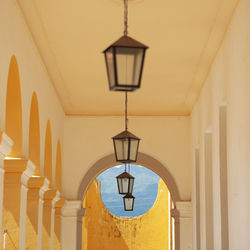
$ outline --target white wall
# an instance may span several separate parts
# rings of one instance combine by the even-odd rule
[[[213,218],[209,218],[214,221],[214,249],[221,249],[221,227],[220,223],[221,219],[220,194],[220,179],[219,116],[219,109],[220,105],[227,105],[227,155],[228,181],[229,231],[229,249],[234,250],[238,249],[245,250],[249,250],[250,242],[249,231],[250,233],[250,198],[249,194],[250,186],[250,169],[249,165],[250,159],[250,132],[249,128],[250,120],[250,16],[250,0],[242,0],[240,2],[224,40],[221,48],[216,58],[199,99],[193,110],[191,117],[192,166],[195,167],[194,154],[195,156],[195,148],[199,146],[200,158],[201,225],[201,249],[211,250],[213,249],[206,249],[205,214],[205,189],[204,182],[205,178],[204,137],[206,130],[210,128],[212,135],[213,198],[214,196],[213,213]],[[193,196],[195,199],[195,175],[193,181]],[[196,242],[196,236],[193,241]]]
[[[105,156],[114,152],[113,146],[112,137],[124,130],[124,117],[66,117],[64,139],[63,162],[63,195],[69,199],[73,199],[77,198],[77,192],[80,184],[85,174],[97,160]],[[189,117],[133,117],[129,119],[129,130],[142,139],[140,144],[139,151],[148,154],[157,159],[167,168],[174,178],[179,189],[180,196],[182,200],[191,200],[191,172],[189,154],[189,130]]]
[[[0,130],[5,131],[5,125],[6,93],[9,65],[12,55],[15,55],[18,63],[20,76],[22,103],[23,137],[23,153],[24,157],[28,157],[28,148],[29,122],[31,98],[34,91],[37,93],[39,107],[40,129],[40,148],[41,152],[40,156],[41,162],[41,171],[43,168],[45,135],[45,133],[48,118],[51,122],[52,138],[53,174],[54,176],[57,140],[59,139],[63,142],[63,129],[64,113],[43,63],[41,60],[39,53],[28,30],[21,12],[15,0],[0,0],[0,35],[1,39],[0,44],[0,123]]]

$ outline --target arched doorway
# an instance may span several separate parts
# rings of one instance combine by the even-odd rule
[[[138,156],[136,164],[144,166],[150,169],[159,175],[168,187],[170,193],[174,204],[178,201],[180,201],[180,196],[178,188],[176,183],[173,177],[166,167],[158,160],[147,154],[143,153],[138,153]],[[117,165],[114,154],[110,154],[98,160],[88,171],[83,178],[78,190],[78,200],[83,201],[85,194],[87,191],[89,186],[96,177],[101,173],[107,169]],[[80,222],[77,228],[77,243],[78,245],[77,249],[82,249],[81,243],[82,241],[82,226]],[[178,246],[179,238],[179,229],[178,224],[175,228],[175,240],[176,246]]]

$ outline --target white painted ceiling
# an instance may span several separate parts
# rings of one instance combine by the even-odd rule
[[[230,22],[238,0],[129,0],[129,35],[139,41],[149,46],[146,57],[141,89],[129,94],[129,115],[189,115],[203,85]],[[66,113],[70,115],[122,115],[124,107],[124,93],[109,91],[103,54],[101,52],[123,34],[123,0],[17,0],[29,29],[36,44]]]

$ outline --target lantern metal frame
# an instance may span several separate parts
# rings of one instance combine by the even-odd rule
[[[124,35],[106,49],[103,52],[105,56],[105,60],[108,78],[109,85],[109,89],[112,91],[133,91],[139,88],[140,88],[145,56],[146,51],[149,47],[128,36],[128,0],[124,0]],[[135,49],[142,50],[142,54],[139,76],[136,83],[134,85],[130,84],[119,84],[117,66],[117,49],[120,48]],[[108,60],[108,53],[112,53],[112,59],[113,57],[112,65],[109,65]],[[111,80],[110,72],[112,72],[114,80],[113,84]]]
[[[114,148],[116,160],[118,162],[127,163],[136,162],[138,154],[139,144],[141,139],[136,136],[135,135],[128,131],[128,124],[127,111],[128,101],[127,90],[125,93],[125,131],[124,131],[113,137],[112,136]],[[125,159],[119,159],[118,156],[115,141],[118,140],[128,140],[128,157]],[[133,160],[130,158],[131,154],[130,155],[131,147],[131,140],[137,140],[137,145],[135,158]],[[124,157],[124,154],[123,155]]]
[[[127,163],[136,162],[137,160],[139,145],[141,139],[136,136],[127,130],[126,130],[111,138],[113,139],[113,143],[115,152],[116,161],[118,162]],[[128,142],[128,151],[127,158],[120,159],[118,158],[118,154],[115,142],[117,140],[127,140]],[[130,158],[131,154],[131,146],[132,140],[136,140],[138,141],[137,144],[135,160]],[[123,155],[124,157],[124,154]]]
[[[121,174],[117,176],[116,175],[118,190],[119,194],[124,194],[131,193],[133,192],[134,180],[135,178],[126,171],[126,165],[125,168],[125,172],[124,172]],[[121,184],[120,182],[119,184],[119,179],[129,179],[128,180],[128,187],[126,191],[120,189],[124,189],[120,187],[120,185],[120,183],[122,187],[123,186],[122,181],[123,180],[121,180]]]
[[[134,204],[135,198],[131,193],[127,193],[123,198],[124,206],[124,210],[127,211],[133,211],[134,208]],[[126,204],[125,198],[126,199],[132,199],[133,200],[132,203],[132,208],[131,209],[127,209]]]
[[[105,54],[105,60],[107,71],[109,86],[109,88],[112,92],[112,90],[117,91],[134,91],[139,88],[140,88],[141,85],[142,71],[143,73],[145,55],[146,49],[148,49],[149,48],[145,45],[126,35],[124,35],[102,52]],[[142,50],[142,55],[139,75],[138,80],[135,84],[136,85],[126,84],[120,84],[118,79],[117,64],[117,49],[119,49],[120,48],[135,49]],[[109,68],[108,59],[108,55],[106,54],[110,49],[113,57],[113,66],[112,64],[113,70],[114,78],[114,82],[112,85],[111,80],[111,78]]]

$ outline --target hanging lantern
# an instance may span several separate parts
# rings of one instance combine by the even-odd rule
[[[127,172],[126,171],[116,177],[117,178],[117,182],[119,194],[123,194],[132,193],[133,189],[134,181],[134,177]]]
[[[117,162],[127,163],[136,162],[137,158],[138,151],[140,139],[136,136],[129,132],[130,131],[125,130],[112,138],[114,146],[116,159]]]
[[[128,32],[128,5],[127,0],[124,0],[124,35],[111,45],[107,49],[103,51],[105,58],[106,65],[109,85],[109,89],[115,91],[133,91],[140,88],[141,81],[143,69],[145,54],[146,50],[148,47],[132,38],[127,36]]]
[[[127,194],[123,197],[124,205],[124,210],[127,211],[133,211],[134,206],[134,202],[135,198],[132,194],[129,193]]]
[[[140,88],[141,81],[143,69],[145,54],[146,50],[148,47],[128,36],[124,35],[114,43],[107,48],[104,52],[108,78],[109,86],[109,90],[120,91],[133,91]]]

